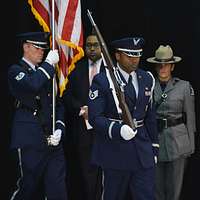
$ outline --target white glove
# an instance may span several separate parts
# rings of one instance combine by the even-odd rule
[[[157,156],[154,156],[155,165],[156,164],[157,164],[158,161]]]
[[[61,139],[62,131],[61,129],[56,129],[58,130],[54,130],[56,131],[53,133],[54,134],[50,136],[50,144],[54,146],[57,146],[59,143]]]
[[[131,140],[134,136],[135,138],[135,136],[137,132],[137,130],[134,131],[131,127],[127,125],[123,125],[121,128],[120,133],[121,137],[125,140]]]
[[[47,62],[51,65],[57,64],[59,61],[59,56],[57,48],[56,50],[50,50],[47,56],[45,61]]]

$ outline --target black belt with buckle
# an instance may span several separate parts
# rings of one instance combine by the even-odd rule
[[[158,118],[157,121],[158,131],[161,132],[162,130],[167,128],[170,127],[178,125],[184,123],[183,117],[179,117],[181,118],[175,118],[177,119],[171,118]]]

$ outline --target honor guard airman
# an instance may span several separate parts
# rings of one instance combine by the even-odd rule
[[[43,32],[30,32],[17,35],[20,41],[23,49],[23,57],[17,64],[13,64],[9,69],[8,74],[8,79],[10,91],[15,99],[15,111],[12,128],[11,143],[11,149],[17,149],[19,161],[19,170],[20,174],[17,183],[17,189],[13,194],[12,199],[17,200],[29,200],[34,199],[34,194],[40,181],[44,184],[45,194],[48,200],[66,200],[65,171],[65,161],[61,141],[61,139],[65,131],[65,124],[63,123],[64,113],[63,107],[61,103],[61,99],[58,98],[56,104],[56,115],[55,130],[53,133],[52,124],[52,80],[55,73],[55,64],[57,64],[59,60],[58,50],[50,50],[44,60],[45,51],[48,47],[49,33]]]
[[[158,142],[156,122],[154,105],[152,99],[154,84],[154,79],[152,74],[138,68],[139,62],[143,51],[144,39],[140,37],[135,37],[131,38],[125,38],[112,42],[112,46],[115,51],[116,65],[116,69],[118,76],[118,80],[121,80],[127,105],[134,123],[135,129],[132,128],[123,121],[121,117],[122,113],[120,111],[119,100],[114,90],[113,83],[110,79],[110,75],[107,69],[105,73],[101,73],[95,76],[90,90],[89,107],[89,121],[95,129],[97,133],[96,137],[96,141],[93,148],[92,163],[102,167],[104,176],[103,183],[104,187],[103,196],[103,200],[111,200],[124,199],[129,188],[134,200],[154,200],[154,188],[156,159],[159,147]]]

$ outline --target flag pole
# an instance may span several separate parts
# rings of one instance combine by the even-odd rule
[[[55,2],[56,1],[52,0],[52,20],[51,18],[52,22],[52,50],[56,49],[55,48]],[[52,126],[53,134],[55,130],[55,103],[56,105],[55,98],[56,94],[55,93],[55,75],[54,73],[53,81],[52,96],[53,100],[52,105],[53,111],[52,115],[53,114],[52,124],[53,122]]]

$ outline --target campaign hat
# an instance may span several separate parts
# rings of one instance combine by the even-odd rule
[[[169,63],[176,63],[180,61],[181,61],[182,58],[178,56],[174,56],[173,53],[173,51],[170,45],[165,45],[167,46],[162,45],[161,44],[155,52],[155,56],[153,57],[148,58],[147,61],[147,62],[152,63],[164,63],[162,64]]]

